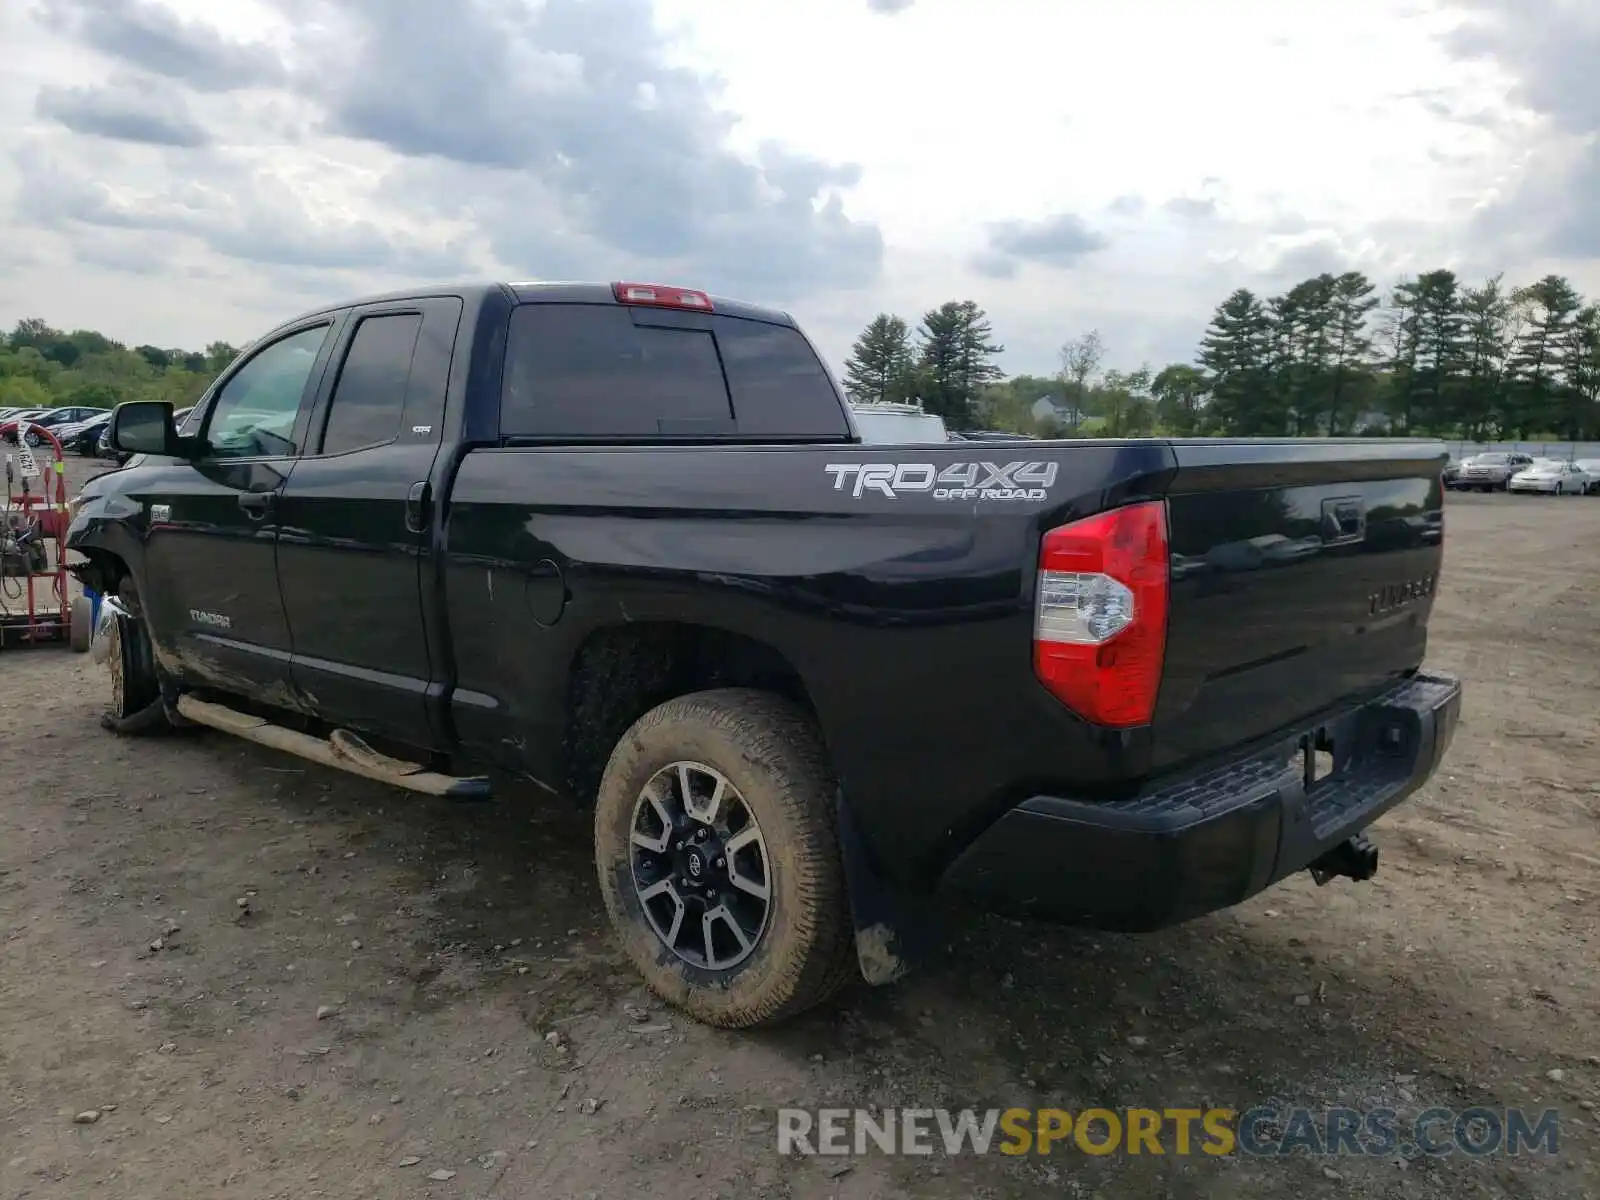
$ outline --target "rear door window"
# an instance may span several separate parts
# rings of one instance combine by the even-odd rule
[[[668,436],[846,436],[849,430],[830,380],[804,338],[792,328],[733,317],[647,313],[618,305],[524,304],[511,314],[500,430],[506,436],[649,438]]]
[[[420,313],[373,315],[361,320],[351,341],[334,389],[320,452],[329,455],[393,442],[400,429],[415,348],[424,321]]]

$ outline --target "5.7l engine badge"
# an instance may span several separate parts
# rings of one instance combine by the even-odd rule
[[[1058,475],[1057,462],[1016,461],[1002,464],[987,462],[954,462],[941,467],[931,463],[828,463],[823,469],[832,476],[835,491],[849,490],[856,499],[871,491],[893,500],[904,494],[929,495],[938,500],[1045,500]]]

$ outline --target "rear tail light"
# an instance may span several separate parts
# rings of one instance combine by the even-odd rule
[[[1167,627],[1169,554],[1165,502],[1151,501],[1122,507],[1046,532],[1041,545],[1034,638],[1034,672],[1047,689],[1083,718],[1098,725],[1121,728],[1148,724],[1153,716],[1162,670]]]
[[[614,296],[619,303],[635,305],[684,309],[707,312],[713,311],[713,305],[709,296],[701,291],[654,284],[617,282],[612,285]]]

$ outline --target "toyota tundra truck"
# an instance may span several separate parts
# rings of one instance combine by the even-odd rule
[[[114,410],[111,439],[130,459],[75,498],[68,540],[79,580],[105,597],[95,651],[110,668],[107,726],[122,735],[204,726],[431,797],[590,806],[599,890],[622,947],[654,992],[702,1021],[731,1028],[775,1022],[816,1005],[853,975],[884,984],[912,966],[951,901],[1112,930],[1147,931],[1236,904],[1294,873],[1366,879],[1378,863],[1366,830],[1435,771],[1457,725],[1461,685],[1423,666],[1442,553],[1441,443],[1425,439],[1156,439],[865,444],[836,379],[789,315],[684,288],[620,283],[487,285],[406,292],[324,308],[274,328],[225,370],[179,428],[166,403],[128,402]]]

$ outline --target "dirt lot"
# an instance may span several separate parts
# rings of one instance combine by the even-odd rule
[[[591,868],[587,819],[519,793],[493,808],[451,810],[214,736],[119,741],[98,728],[101,671],[62,650],[8,651],[1,663],[0,754],[9,782],[0,802],[0,1189],[4,1197],[834,1197],[1575,1197],[1600,1195],[1600,752],[1600,498],[1552,500],[1452,496],[1432,662],[1470,681],[1463,726],[1440,778],[1378,827],[1384,867],[1369,885],[1295,880],[1236,910],[1149,938],[1093,935],[979,919],[957,932],[947,957],[891,990],[854,990],[832,1009],[771,1035],[715,1034],[650,1004],[607,938]],[[849,1170],[775,1154],[775,1106],[1247,1105],[1277,1103],[1560,1107],[1558,1158],[1267,1160],[1136,1157],[854,1159]]]

